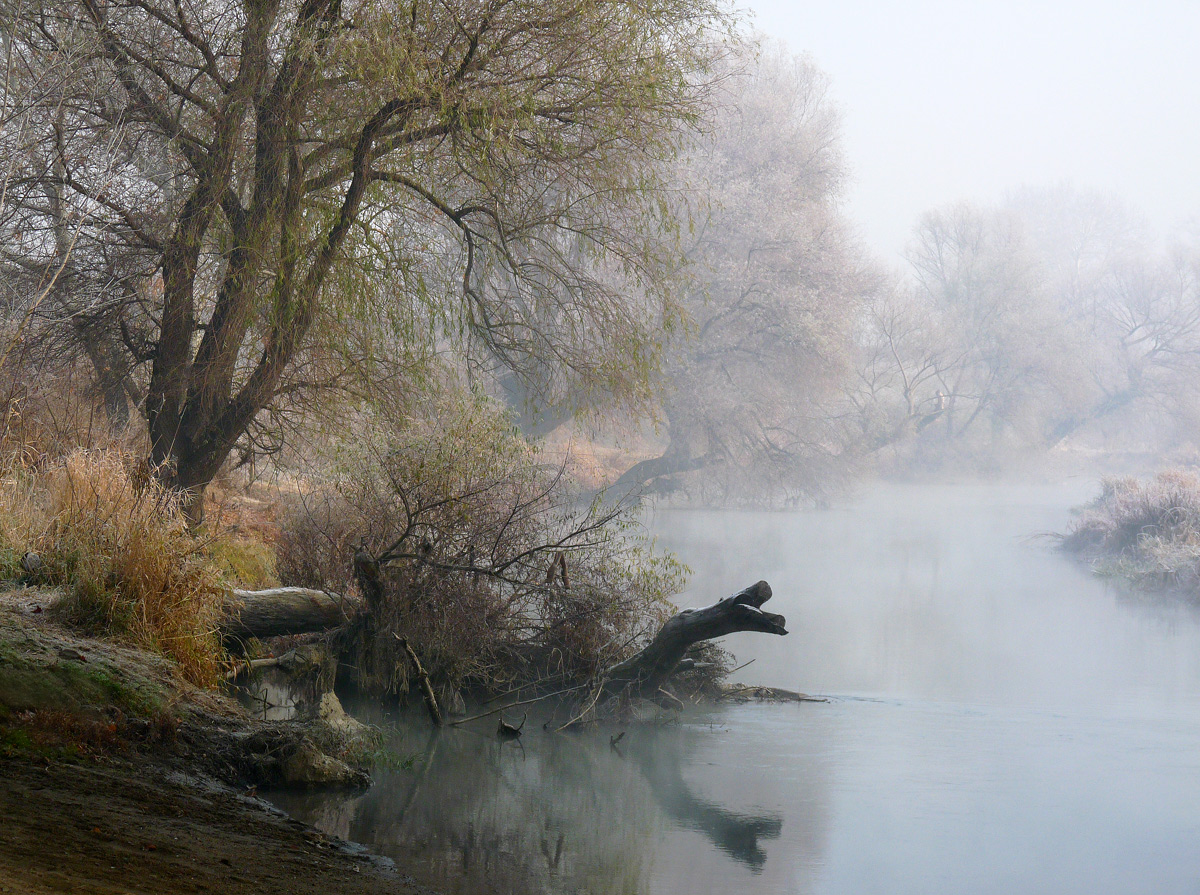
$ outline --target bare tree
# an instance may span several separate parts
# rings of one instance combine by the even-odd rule
[[[1196,254],[1183,247],[1162,251],[1142,234],[1134,216],[1109,199],[1060,187],[1048,191],[1021,189],[999,208],[981,209],[963,205],[930,213],[919,224],[909,255],[913,282],[879,295],[862,325],[857,386],[848,393],[866,450],[909,442],[917,435],[930,446],[993,449],[1003,438],[1025,449],[1041,449],[1107,425],[1114,432],[1134,430],[1140,443],[1188,432],[1196,415],[1191,395],[1200,372],[1200,295]]]
[[[1194,416],[1192,396],[1200,369],[1200,296],[1197,283],[1198,257],[1183,242],[1165,248],[1146,234],[1133,213],[1104,196],[1061,187],[1050,191],[1024,190],[1008,204],[1021,217],[1038,250],[1054,301],[1072,328],[1070,352],[1079,359],[1086,372],[1076,400],[1052,419],[1046,435],[1051,444],[1115,421],[1114,432],[1138,419],[1141,436],[1167,437],[1189,427]]]
[[[846,384],[844,398],[848,408],[845,412],[848,450],[867,455],[886,447],[904,443],[944,416],[949,402],[943,384],[966,358],[965,347],[947,338],[944,316],[919,291],[906,284],[896,283],[874,294],[860,319],[857,337],[858,353],[854,377]]]
[[[1061,321],[1047,304],[1041,276],[1018,221],[1004,214],[986,214],[961,206],[945,212],[929,214],[920,225],[910,257],[919,288],[944,315],[947,336],[966,349],[959,362],[946,370],[940,378],[947,400],[944,424],[949,438],[962,438],[979,421],[990,422],[994,437],[1006,426],[1015,425],[1036,400],[1057,383],[1052,346],[1060,343]]]

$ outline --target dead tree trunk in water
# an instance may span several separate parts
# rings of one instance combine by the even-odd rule
[[[419,683],[428,713],[435,727],[441,727],[443,723],[443,718],[439,707],[428,675],[415,652],[405,637],[401,637],[393,632],[393,636],[397,639],[409,659]]]
[[[787,635],[784,616],[763,611],[761,607],[773,594],[766,581],[759,582],[708,607],[684,610],[668,620],[650,644],[634,656],[609,669],[605,674],[604,693],[613,696],[623,693],[642,697],[654,695],[675,671],[691,646],[696,643],[739,631],[753,631],[781,635]]]

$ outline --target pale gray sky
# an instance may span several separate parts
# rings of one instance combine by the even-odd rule
[[[895,258],[918,215],[926,209],[964,199],[990,203],[1018,184],[1047,185],[1063,182],[1113,193],[1143,213],[1153,227],[1163,231],[1200,216],[1200,0],[1150,0],[1119,2],[960,0],[745,0],[759,31],[783,40],[792,52],[807,52],[832,79],[832,95],[844,114],[844,145],[854,176],[848,208],[869,244],[889,260]]]

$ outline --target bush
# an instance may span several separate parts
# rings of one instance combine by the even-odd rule
[[[279,524],[280,530],[276,547],[276,566],[279,579],[284,585],[324,589],[345,595],[354,587],[353,557],[359,538],[365,533],[367,522],[336,490],[332,482],[323,482],[300,492],[280,493]]]
[[[12,551],[34,550],[41,558],[40,582],[62,588],[66,595],[55,606],[67,621],[93,633],[125,636],[137,644],[173,658],[186,678],[203,686],[214,683],[223,656],[217,631],[226,589],[206,552],[210,541],[189,531],[181,510],[179,495],[161,487],[149,475],[133,473],[141,468],[132,458],[115,451],[79,451],[39,470],[13,469],[0,493],[0,541]]]
[[[666,598],[682,586],[684,570],[674,559],[656,554],[642,538],[631,507],[579,501],[561,466],[546,465],[537,449],[514,429],[508,414],[484,398],[447,397],[379,437],[348,439],[337,451],[329,476],[306,484],[282,527],[279,549],[281,578],[288,584],[327,586],[348,583],[352,554],[360,545],[381,562],[385,598],[370,623],[353,631],[349,645],[361,683],[374,688],[406,691],[409,669],[393,635],[407,636],[436,682],[448,688],[498,688],[587,677],[627,655],[660,625],[670,608]]]
[[[1161,472],[1148,482],[1129,477],[1102,479],[1100,496],[1082,513],[1062,542],[1063,549],[1096,559],[1099,570],[1146,583],[1175,584],[1193,586],[1200,582],[1200,477],[1190,471],[1174,469]]]
[[[208,543],[205,549],[206,556],[223,580],[238,587],[253,590],[275,587],[279,585],[276,554],[271,545],[253,535],[223,532]]]

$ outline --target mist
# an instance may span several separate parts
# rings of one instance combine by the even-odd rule
[[[0,760],[0,889],[254,894],[432,892],[889,895],[898,892],[1187,893],[1200,874],[1200,350],[1200,4],[811,3],[687,0],[0,0]]]
[[[963,201],[995,203],[1016,187],[1068,185],[1104,193],[1137,209],[1159,235],[1194,225],[1200,196],[1191,165],[1200,141],[1200,79],[1189,37],[1200,27],[1200,10],[1189,2],[1159,2],[1135,7],[1119,3],[976,3],[924,2],[902,5],[874,2],[799,4],[762,1],[748,4],[758,30],[811,57],[831,77],[833,100],[844,115],[846,152],[855,173],[847,202],[868,243],[888,261],[896,260],[908,241],[913,221],[927,208]]]

